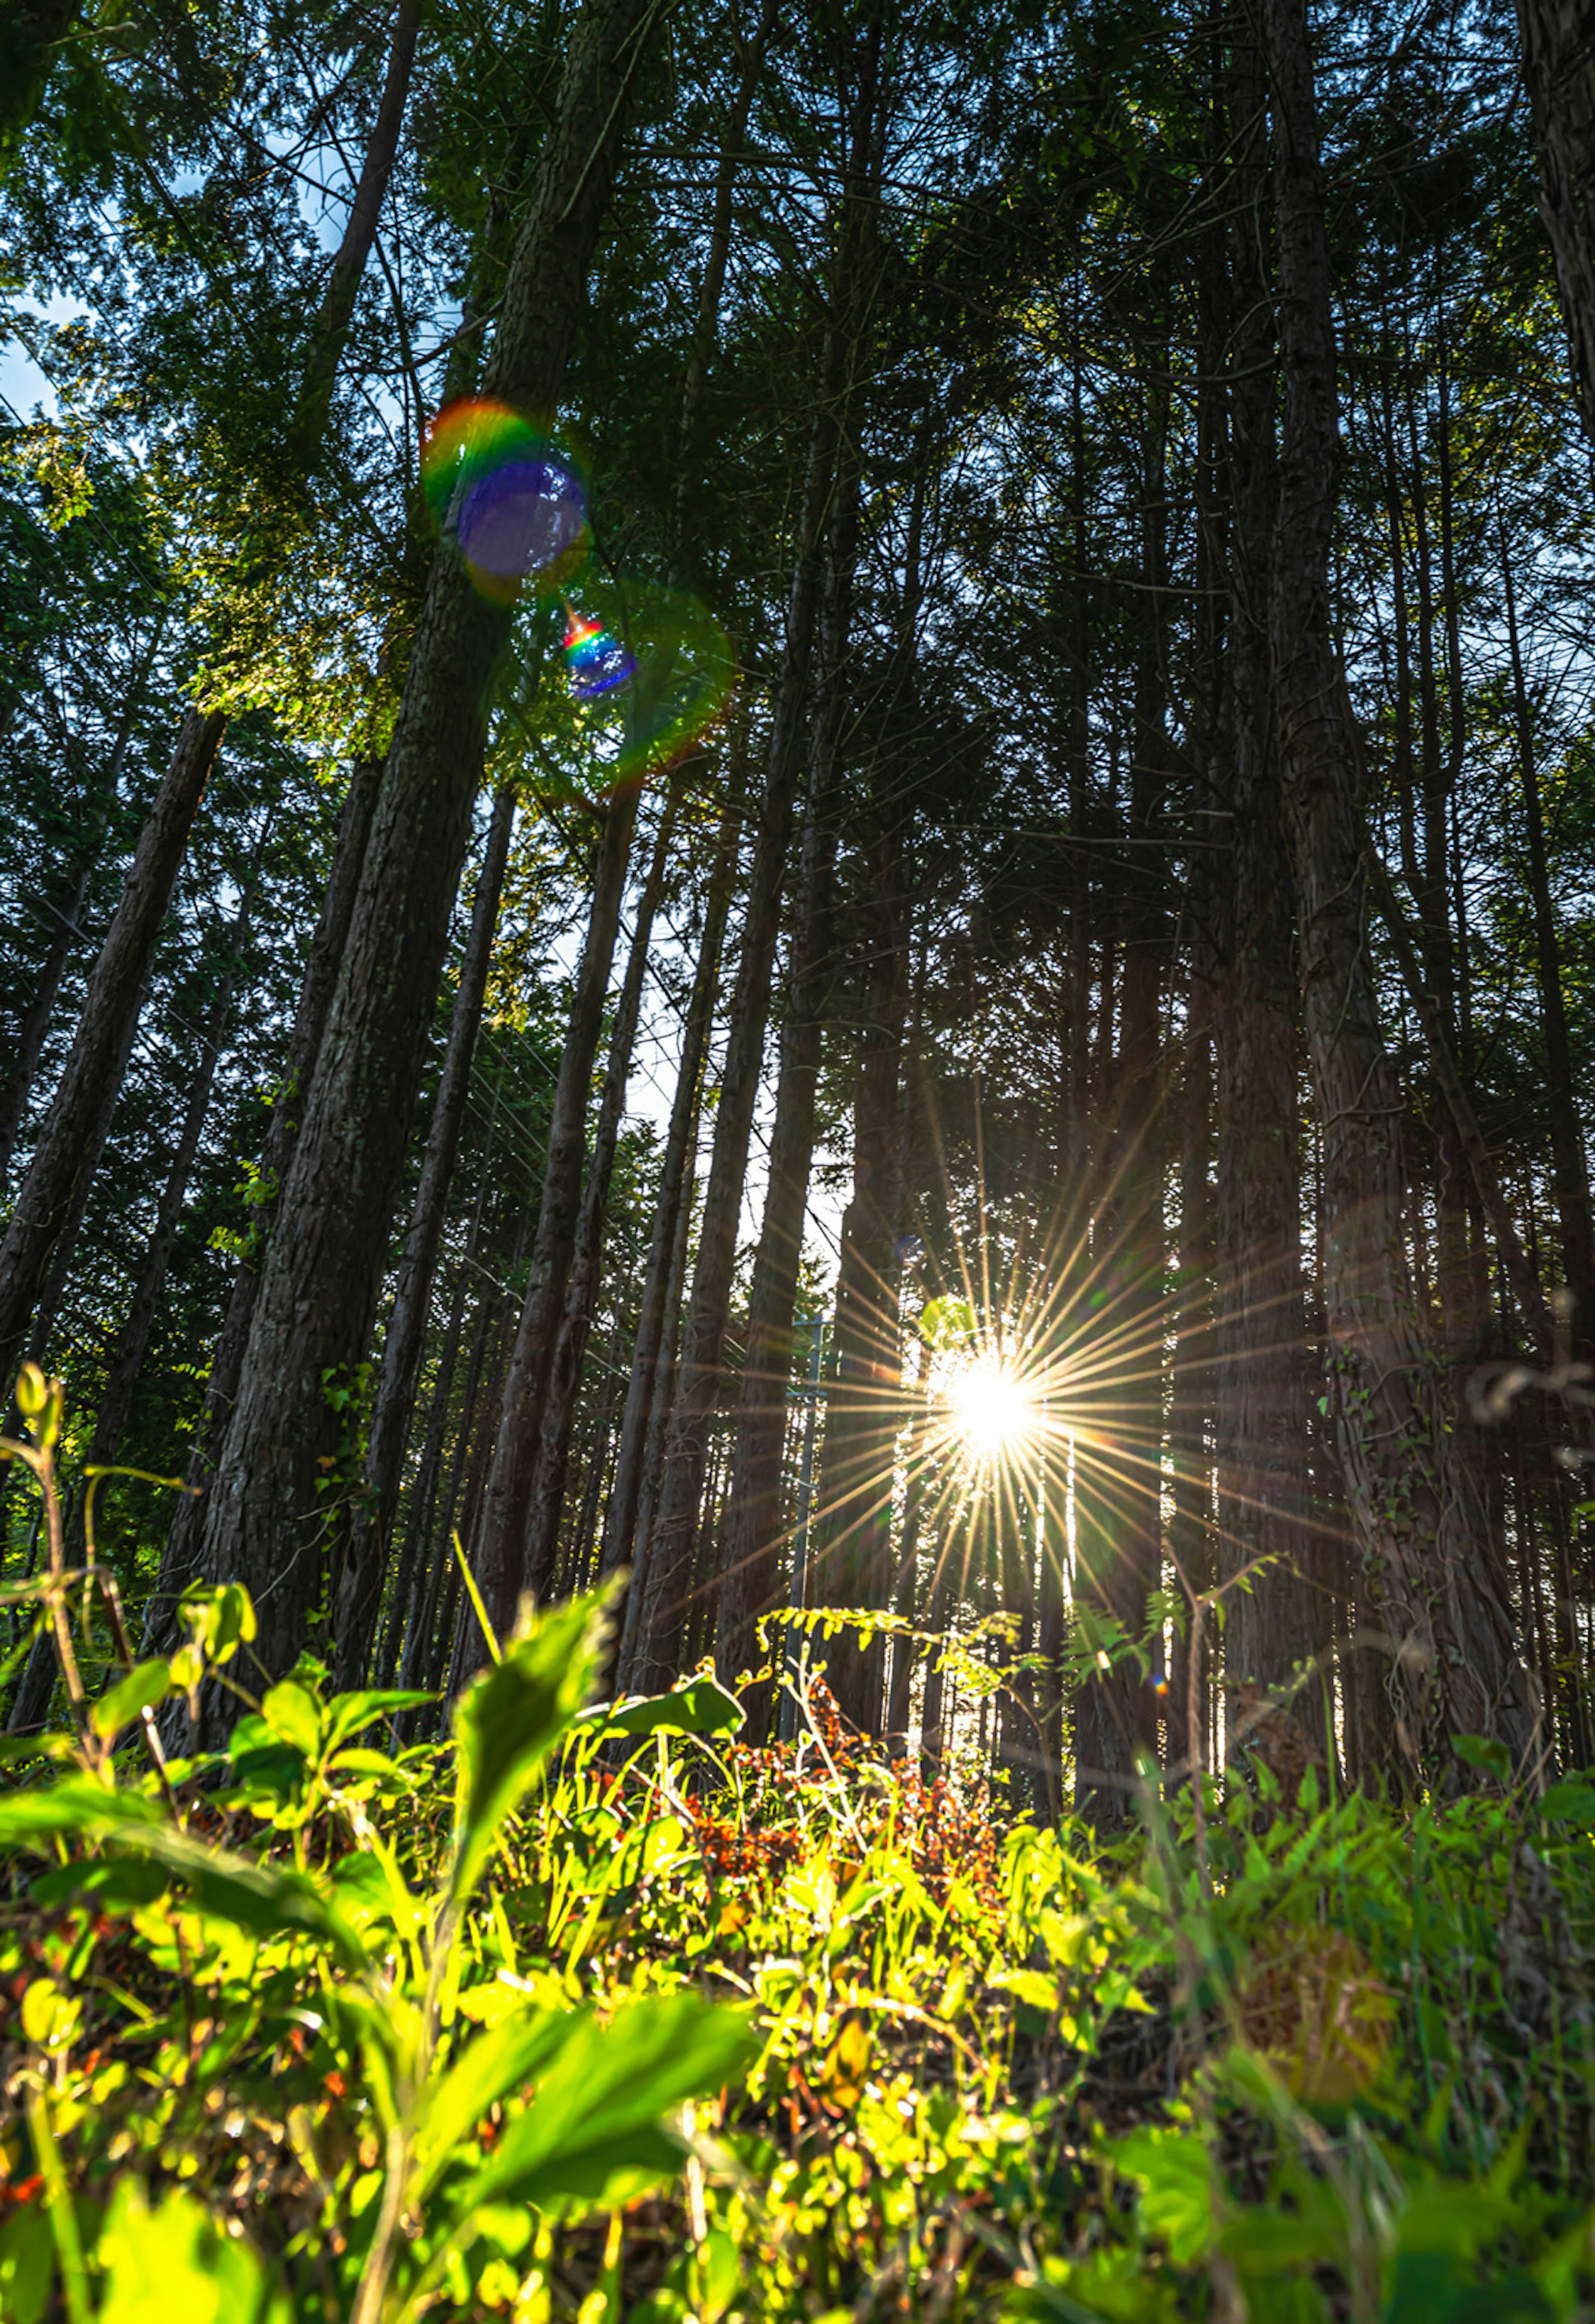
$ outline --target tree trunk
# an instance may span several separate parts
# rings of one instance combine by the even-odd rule
[[[866,907],[868,959],[853,1112],[853,1190],[843,1223],[834,1339],[835,1370],[825,1431],[814,1600],[816,1604],[885,1610],[893,1577],[890,1541],[897,1436],[902,1419],[899,1261],[895,1248],[901,1202],[901,1112],[899,1089],[908,994],[901,835],[894,817],[873,847],[874,891]],[[883,1712],[884,1640],[844,1632],[830,1650],[830,1682],[838,1707],[862,1734],[879,1735]]]
[[[1503,540],[1502,567],[1508,631],[1542,1027],[1546,1068],[1546,1099],[1551,1135],[1553,1178],[1559,1215],[1566,1286],[1572,1298],[1572,1327],[1573,1352],[1586,1361],[1595,1356],[1595,1224],[1592,1221],[1587,1156],[1573,1075],[1555,913],[1550,887],[1532,706],[1525,678],[1510,561]]]
[[[256,1596],[259,1660],[271,1672],[290,1665],[318,1591],[323,1531],[317,1489],[332,1435],[325,1383],[347,1376],[367,1345],[403,1160],[409,1111],[481,775],[490,679],[508,628],[507,612],[477,597],[465,567],[446,544],[431,570],[332,1009],[282,1202],[282,1224],[268,1249],[237,1401],[222,1446],[204,1535],[202,1569],[210,1579],[242,1579]],[[646,0],[590,0],[573,32],[555,122],[549,131],[505,292],[483,392],[530,411],[548,412],[557,401],[616,162],[630,80],[645,46]]]
[[[113,1106],[189,833],[227,724],[222,714],[189,710],[139,840],[123,895],[91,973],[78,1028],[0,1247],[0,1381],[8,1388],[26,1344],[29,1319],[47,1283],[58,1244],[93,1167],[94,1130]]]
[[[411,77],[422,12],[421,0],[400,0],[383,88],[319,314],[311,336],[296,422],[302,460],[311,466],[324,438],[337,373],[395,158]]]
[[[626,970],[615,1013],[563,1314],[547,1381],[525,1533],[525,1584],[539,1600],[548,1595],[553,1580],[576,1409],[588,1340],[600,1288],[601,1263],[610,1192],[654,920],[661,899],[680,795],[673,782],[661,811],[651,860],[638,906]]]
[[[778,1561],[782,1531],[781,1472],[791,1370],[793,1324],[814,1145],[819,1074],[833,976],[832,906],[845,696],[843,691],[855,545],[852,522],[840,526],[834,548],[825,622],[824,694],[813,748],[813,770],[803,836],[798,909],[790,940],[790,1007],[782,1030],[764,1210],[751,1285],[725,1535],[722,1545],[716,1663],[726,1683],[756,1659],[758,1619],[779,1600]],[[762,1695],[747,1708],[756,1724],[768,1717],[769,1701]]]
[[[831,482],[831,431],[823,421],[816,427],[806,493],[799,550],[715,1121],[715,1132],[681,1374],[667,1445],[659,1512],[632,1589],[638,1604],[626,1629],[632,1658],[621,1674],[628,1691],[650,1692],[672,1677],[703,1488],[708,1423],[718,1392],[738,1223],[763,1050],[785,870],[801,757],[808,665],[815,623],[819,538]]]
[[[700,1087],[719,982],[720,964],[735,874],[744,800],[745,729],[737,733],[708,883],[694,982],[684,1021],[681,1056],[661,1166],[659,1189],[638,1318],[628,1388],[605,1518],[600,1572],[612,1574],[637,1554],[637,1531],[650,1427],[668,1310],[668,1290],[684,1205],[690,1211],[693,1157],[696,1148]]]
[[[43,1044],[71,948],[83,938],[77,922],[88,887],[90,864],[81,858],[65,873],[57,900],[50,905],[52,922],[51,939],[35,989],[19,1025],[10,1080],[0,1112],[0,1196],[10,1183],[13,1158]]]
[[[488,1617],[500,1638],[508,1635],[527,1579],[528,1527],[542,1422],[576,1241],[585,1145],[586,1113],[625,887],[637,804],[635,787],[613,795],[604,816],[588,923],[549,1128],[546,1167],[528,1285],[506,1379],[495,1446],[473,1560]],[[465,1668],[473,1667],[467,1645]]]
[[[1575,392],[1587,432],[1595,442],[1595,6],[1590,0],[1518,0],[1524,68],[1540,162],[1540,208],[1554,255],[1557,281],[1569,334]]]
[[[268,1129],[259,1176],[264,1199],[252,1226],[257,1242],[269,1235],[318,1057],[367,844],[383,769],[379,761],[355,761],[343,804],[327,890],[309,951],[282,1077]],[[260,1277],[258,1259],[241,1260],[235,1271],[226,1314],[213,1355],[184,1481],[190,1490],[180,1497],[163,1550],[158,1583],[147,1607],[142,1651],[146,1656],[170,1651],[177,1642],[175,1604],[196,1571],[217,1447],[236,1398]]]
[[[1448,1790],[1461,1778],[1448,1739],[1458,1733],[1499,1736],[1517,1755],[1532,1747],[1534,1717],[1495,1561],[1479,1533],[1444,1424],[1437,1367],[1416,1330],[1403,1250],[1398,1094],[1380,1031],[1364,928],[1364,876],[1351,737],[1342,706],[1330,620],[1329,556],[1339,458],[1333,324],[1306,0],[1268,0],[1265,23],[1274,96],[1285,420],[1272,577],[1271,656],[1286,827],[1298,906],[1303,1012],[1323,1148],[1324,1289],[1332,1348],[1332,1379],[1355,1538],[1396,1650],[1391,1679],[1401,1705],[1398,1736],[1413,1766]]]
[[[21,0],[0,18],[0,184],[4,181],[41,97],[51,64],[80,13],[78,0]]]
[[[1258,51],[1238,44],[1231,60],[1231,99],[1239,143],[1235,171],[1239,215],[1231,235],[1234,310],[1240,319],[1231,399],[1229,682],[1226,724],[1231,756],[1229,885],[1215,1010],[1218,1222],[1217,1320],[1221,1579],[1227,1583],[1253,1568],[1251,1582],[1228,1590],[1222,1637],[1226,1676],[1275,1689],[1287,1683],[1333,1630],[1314,1609],[1306,1441],[1313,1382],[1307,1357],[1301,1232],[1297,1009],[1290,878],[1270,711],[1268,644],[1269,569],[1278,500],[1274,331],[1268,267],[1266,84]],[[1311,1722],[1316,1696],[1297,1706]]]
[[[516,792],[507,782],[495,796],[421,1172],[401,1260],[367,1445],[362,1497],[350,1525],[334,1605],[335,1684],[344,1689],[363,1683],[379,1607],[448,1199],[465,1115],[515,814]]]
[[[167,1178],[130,1307],[116,1341],[85,1465],[109,1465],[116,1459],[143,1366],[181,1219],[249,936],[260,877],[258,855],[248,886],[226,941],[226,966],[216,989],[201,1037],[201,1050]]]

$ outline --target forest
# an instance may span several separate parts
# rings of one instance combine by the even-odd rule
[[[410,2324],[424,2316],[564,2324],[1215,2319],[1215,2324],[1574,2324],[1595,2312],[1595,21],[1580,0],[0,0],[0,2319],[6,2324]]]

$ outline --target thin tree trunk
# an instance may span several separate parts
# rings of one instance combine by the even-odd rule
[[[1499,1736],[1517,1755],[1532,1748],[1535,1720],[1494,1557],[1480,1536],[1446,1431],[1437,1368],[1416,1331],[1403,1255],[1398,1093],[1381,1036],[1364,931],[1364,872],[1351,743],[1329,619],[1329,551],[1339,460],[1334,335],[1306,0],[1268,0],[1266,25],[1274,96],[1285,420],[1272,581],[1271,650],[1286,816],[1298,905],[1303,1010],[1323,1149],[1324,1288],[1333,1352],[1331,1375],[1357,1544],[1397,1651],[1402,1740],[1412,1766],[1448,1790],[1461,1779],[1448,1738],[1460,1733]]]
[[[613,1481],[606,1510],[600,1571],[607,1576],[637,1554],[638,1518],[662,1341],[665,1335],[673,1260],[684,1210],[688,1213],[701,1083],[712,1023],[741,833],[745,782],[745,730],[741,730],[733,750],[729,778],[708,884],[694,981],[684,1019],[682,1051],[660,1170],[659,1185]]]
[[[790,1001],[781,1039],[764,1210],[751,1290],[746,1347],[739,1396],[727,1523],[723,1540],[715,1661],[726,1683],[755,1659],[757,1620],[779,1600],[778,1556],[782,1534],[781,1473],[792,1358],[792,1332],[816,1122],[818,1084],[833,974],[832,906],[845,697],[844,685],[855,547],[852,522],[836,528],[825,620],[824,693],[813,748],[813,770],[803,836],[798,910],[790,941]],[[761,1723],[769,1711],[762,1695],[748,1706],[749,1719]]]
[[[1559,1216],[1566,1286],[1573,1299],[1572,1323],[1574,1352],[1587,1361],[1595,1352],[1595,1222],[1592,1219],[1587,1156],[1573,1075],[1555,913],[1550,887],[1532,706],[1526,684],[1510,563],[1503,540],[1502,565],[1510,652],[1544,1046],[1554,1182]]]
[[[547,1381],[525,1533],[525,1586],[540,1599],[547,1595],[553,1579],[576,1402],[590,1332],[600,1289],[601,1262],[612,1181],[655,917],[660,903],[680,798],[679,788],[672,783],[660,815],[653,853],[637,909],[632,942],[612,1030],[607,1064],[586,1175],[564,1311]]]
[[[637,807],[637,790],[630,787],[612,798],[604,819],[588,923],[550,1116],[546,1167],[527,1289],[505,1383],[493,1460],[487,1479],[473,1560],[488,1618],[501,1639],[509,1633],[527,1576],[528,1528],[539,1440],[577,1238],[588,1102],[623,899]]]
[[[9,1387],[26,1344],[29,1320],[48,1280],[55,1250],[92,1167],[95,1130],[113,1105],[190,827],[226,727],[224,715],[190,710],[139,839],[124,890],[90,976],[77,1034],[0,1247],[0,1382]]]
[[[1550,239],[1569,337],[1575,392],[1587,433],[1595,442],[1595,10],[1590,0],[1518,0],[1524,69],[1539,156],[1541,215]]]
[[[491,675],[508,631],[508,611],[479,598],[463,565],[445,545],[432,567],[327,1032],[282,1199],[283,1224],[267,1251],[238,1398],[222,1446],[203,1539],[202,1571],[245,1582],[256,1598],[259,1660],[271,1672],[290,1665],[318,1590],[323,1527],[316,1488],[335,1434],[324,1383],[349,1372],[368,1342],[405,1149],[408,1116],[481,775]],[[548,412],[558,400],[618,155],[627,95],[652,23],[655,0],[589,0],[571,39],[556,121],[549,130],[505,292],[484,392],[530,411]]]
[[[216,989],[202,1032],[199,1061],[190,1085],[180,1133],[131,1305],[117,1338],[85,1465],[109,1465],[116,1459],[143,1366],[176,1241],[246,947],[259,887],[259,851],[257,861],[226,942],[226,966]]]
[[[259,1176],[265,1197],[251,1223],[257,1245],[269,1236],[315,1068],[367,845],[382,772],[380,761],[355,761],[342,807],[328,881],[307,959],[283,1074],[264,1144]],[[217,1447],[236,1398],[260,1277],[258,1257],[241,1260],[235,1270],[226,1314],[212,1358],[198,1425],[184,1475],[189,1490],[179,1498],[163,1550],[160,1575],[146,1610],[142,1652],[147,1655],[168,1651],[177,1641],[175,1603],[196,1571]]]
[[[334,259],[322,306],[312,331],[296,424],[305,466],[311,465],[324,438],[337,373],[397,152],[422,14],[421,0],[400,0],[384,84],[347,216],[340,246]]]
[[[334,1607],[335,1684],[347,1689],[362,1683],[376,1621],[450,1189],[466,1111],[516,809],[515,787],[506,781],[495,796],[428,1141],[398,1274],[367,1445],[363,1497],[351,1524]]]
[[[77,921],[87,890],[90,864],[81,858],[67,871],[56,901],[50,905],[52,919],[51,939],[35,989],[19,1024],[10,1080],[0,1112],[0,1195],[10,1183],[13,1158],[45,1038],[70,951],[83,937]]]

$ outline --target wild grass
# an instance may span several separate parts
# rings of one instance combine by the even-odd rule
[[[1571,1776],[1535,1801],[1499,1786],[1453,1803],[1320,1797],[1311,1773],[1294,1805],[1207,1777],[1200,1850],[1191,1790],[1146,1786],[1120,1837],[1028,1821],[977,1783],[936,1782],[845,1736],[821,1683],[805,1684],[798,1742],[761,1750],[739,1741],[740,1707],[705,1675],[649,1704],[593,1709],[606,1618],[593,1601],[530,1616],[434,1743],[392,1744],[399,1695],[329,1695],[311,1662],[248,1702],[224,1757],[160,1764],[159,1708],[208,1684],[248,1690],[251,1609],[239,1591],[190,1594],[180,1655],[128,1671],[93,1584],[54,1561],[48,1618],[72,1610],[75,1691],[60,1729],[14,1759],[0,1811],[8,1894],[0,1919],[0,2038],[5,2042],[0,2314],[11,2324],[449,2318],[734,2324],[738,2319],[1198,2318],[1463,2324],[1595,2314],[1594,1782]]]

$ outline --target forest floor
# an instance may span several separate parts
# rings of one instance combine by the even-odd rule
[[[593,1608],[553,1609],[463,1701],[449,1743],[396,1742],[392,1696],[327,1697],[309,1665],[239,1722],[226,1761],[158,1772],[140,1745],[141,1709],[235,1652],[248,1609],[220,1592],[194,1611],[189,1659],[123,1676],[0,1795],[10,1899],[0,1910],[0,2039],[5,2043],[0,2313],[9,2324],[493,2319],[716,2324],[766,2319],[1342,2319],[1446,2324],[1595,2315],[1595,1786],[1571,1777],[1535,1802],[1511,1794],[1397,1808],[1358,1795],[1282,1804],[1208,1780],[1203,1832],[1189,1792],[1141,1805],[1119,1839],[1019,1817],[984,1787],[936,1783],[847,1744],[820,1689],[801,1744],[758,1750],[736,1739],[737,1709],[706,1677],[612,1726],[583,1711],[603,1652]]]

